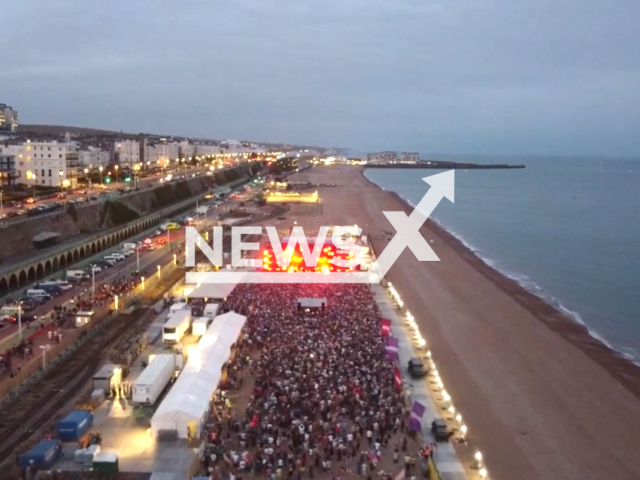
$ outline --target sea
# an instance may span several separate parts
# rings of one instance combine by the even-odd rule
[[[592,335],[636,363],[640,365],[640,160],[613,160],[558,158],[530,158],[526,159],[509,159],[508,163],[525,164],[527,168],[507,170],[455,170],[455,205],[443,198],[431,217],[470,248],[486,263],[519,282],[522,286],[562,310],[575,321],[585,325]],[[366,169],[365,176],[383,189],[396,192],[411,204],[416,205],[429,188],[421,178],[441,172],[428,169]],[[504,159],[459,158],[456,160],[480,163],[504,163]]]

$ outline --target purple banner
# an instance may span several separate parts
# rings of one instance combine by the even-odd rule
[[[417,401],[414,401],[412,407],[411,413],[411,417],[419,419],[423,416],[426,409],[425,405],[424,405]]]
[[[421,423],[419,419],[411,417],[409,423],[409,429],[412,431],[416,432],[421,430]]]
[[[395,337],[391,336],[387,337],[386,336],[387,345],[390,346],[395,347],[399,347],[399,339]]]

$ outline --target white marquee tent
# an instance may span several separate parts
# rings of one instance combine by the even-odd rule
[[[222,373],[222,368],[229,358],[232,346],[238,339],[247,318],[232,311],[215,318],[198,344],[194,352],[190,354],[188,362],[175,383],[152,417],[151,426],[152,434],[156,437],[161,430],[175,430],[179,438],[186,438],[188,428],[193,436],[198,436],[209,409],[211,398],[218,386]]]

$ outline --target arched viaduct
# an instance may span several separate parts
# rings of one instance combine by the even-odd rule
[[[84,259],[115,246],[126,239],[139,234],[159,224],[164,220],[192,208],[196,201],[194,198],[193,201],[185,205],[180,205],[132,222],[125,226],[115,228],[103,234],[71,244],[58,247],[56,252],[51,252],[48,256],[44,254],[37,260],[27,260],[21,265],[12,266],[10,270],[0,273],[0,297],[4,296],[13,291],[18,290],[38,280],[45,278],[54,273],[63,270]]]

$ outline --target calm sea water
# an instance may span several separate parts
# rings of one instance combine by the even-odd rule
[[[561,308],[588,327],[594,335],[636,361],[640,362],[640,160],[621,160],[536,159],[526,161],[527,168],[522,170],[456,171],[456,204],[443,200],[431,216],[463,241],[488,263],[521,283],[525,287]],[[416,204],[429,188],[420,178],[439,172],[435,170],[368,169],[365,176],[385,189],[395,191],[411,203]]]

